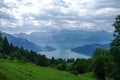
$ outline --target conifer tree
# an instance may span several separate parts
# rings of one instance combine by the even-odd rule
[[[2,43],[3,52],[7,54],[10,53],[10,48],[8,40],[5,36]]]
[[[0,33],[0,52],[2,52],[2,39],[1,34],[2,36],[1,30]]]
[[[114,34],[114,39],[111,44],[111,47],[110,52],[113,58],[113,60],[116,64],[117,65],[114,69],[114,72],[112,72],[114,75],[113,74],[114,80],[120,80],[120,59],[119,61],[120,55],[120,15],[118,16],[117,17],[113,25],[115,29]]]

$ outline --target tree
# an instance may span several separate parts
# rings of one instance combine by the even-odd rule
[[[1,30],[0,33],[0,39],[2,35],[2,34]]]
[[[111,46],[110,52],[113,58],[113,59],[117,66],[115,67],[114,72],[111,73],[115,74],[113,76],[114,80],[120,80],[120,59],[119,61],[120,55],[120,15],[118,16],[117,17],[113,25],[113,26],[115,29],[113,36],[114,36],[114,40],[112,41]]]
[[[2,34],[0,30],[0,52],[2,52],[2,35],[1,37]]]
[[[55,58],[53,56],[50,61],[50,64],[55,64]]]
[[[10,53],[10,48],[8,40],[5,36],[2,43],[3,52],[7,54]]]
[[[111,45],[111,49],[110,50],[115,62],[118,64],[120,64],[120,59],[119,61],[120,55],[120,14],[116,19],[116,20],[113,25],[115,29],[114,34],[113,34],[115,38],[112,42]]]
[[[97,48],[94,52],[92,57],[93,61],[93,66],[92,64],[93,71],[96,77],[100,80],[105,80],[106,74],[106,67],[108,52],[109,51],[101,48]]]
[[[92,58],[96,59],[95,58],[101,57],[99,56],[105,57],[109,55],[109,53],[108,55],[109,51],[105,49],[101,48],[96,48],[96,49],[93,54],[92,57]]]
[[[55,59],[56,58],[52,57],[49,62],[49,65],[52,67],[56,66],[55,65]]]
[[[72,65],[72,69],[71,69],[73,74],[77,75],[78,74],[82,74],[84,73],[88,70],[87,67],[88,69],[87,65],[88,67],[87,60],[88,59],[76,59],[76,60]]]
[[[44,67],[48,66],[48,60],[46,56],[44,55],[42,55],[38,54],[35,59],[35,64],[42,66],[46,66]]]
[[[67,63],[72,63],[76,60],[73,58],[69,58],[71,59],[67,59]]]
[[[11,42],[9,46],[10,50],[9,48],[10,52],[12,52],[14,51],[14,47],[12,43]]]
[[[100,80],[105,80],[105,67],[104,58],[103,57],[99,57],[95,59],[97,60],[94,61],[94,66],[93,71],[96,77]]]
[[[66,70],[67,68],[66,61],[63,61],[61,64],[57,65],[57,69],[60,70]]]

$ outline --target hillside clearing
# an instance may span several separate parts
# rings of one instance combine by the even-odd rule
[[[18,61],[6,60],[0,60],[0,79],[3,80],[97,80],[95,79],[94,79],[91,73],[87,73],[85,74],[76,76],[64,71],[60,71],[50,68],[43,67],[37,66],[33,64],[29,63],[22,63]]]

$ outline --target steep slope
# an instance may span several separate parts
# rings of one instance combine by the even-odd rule
[[[2,36],[4,36],[2,37],[6,36],[9,42],[10,44],[11,42],[14,46],[23,47],[25,49],[32,50],[38,52],[45,50],[48,51],[52,51],[56,49],[52,47],[41,47],[32,42],[29,41],[25,39],[19,38],[17,38],[9,34],[5,33],[4,32]]]
[[[14,61],[2,60],[0,58],[0,80],[97,80],[95,79],[94,79],[91,73],[89,73],[81,75],[76,76],[71,74],[67,72],[55,70],[50,68],[48,68],[37,66],[33,64],[27,63],[22,63],[18,61]]]
[[[98,44],[89,44],[91,45],[87,45],[78,47],[71,49],[71,51],[78,53],[84,54],[90,56],[92,55],[96,48],[102,48],[109,49],[109,44],[102,45]]]

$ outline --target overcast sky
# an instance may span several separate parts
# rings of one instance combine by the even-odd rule
[[[14,33],[22,32],[29,33],[37,31],[44,31],[53,30],[66,29],[70,30],[72,29],[91,30],[95,31],[100,30],[113,31],[113,29],[112,25],[116,16],[120,14],[120,0],[0,0],[0,30],[5,32]]]

